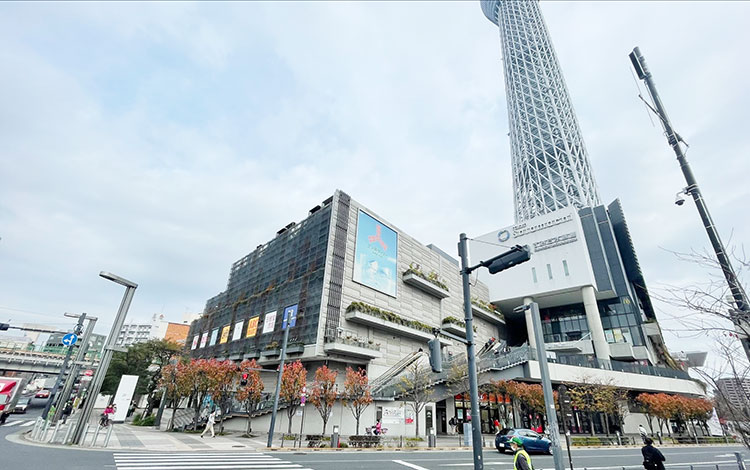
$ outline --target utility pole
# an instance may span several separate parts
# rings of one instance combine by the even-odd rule
[[[543,332],[538,304],[534,301],[529,304],[518,307],[513,311],[524,311],[530,308],[536,345],[537,360],[539,365],[541,379],[543,390],[548,429],[550,438],[555,470],[565,470],[565,465],[563,456],[561,451],[559,431],[553,391],[549,371]]]
[[[61,393],[60,398],[57,402],[56,411],[52,422],[56,422],[61,416],[64,405],[68,400],[80,367],[79,363],[85,360],[85,355],[88,349],[89,340],[95,326],[97,319],[96,317],[90,317],[85,313],[80,315],[66,313],[65,316],[75,318],[79,318],[79,323],[84,319],[89,321],[80,343],[78,351],[70,372],[67,377]]]
[[[72,355],[73,350],[75,346],[75,342],[72,342],[68,347],[61,368],[54,385],[51,391],[50,396],[42,412],[42,416],[45,420],[53,404],[58,397],[57,393],[67,370],[68,364]],[[82,331],[83,323],[86,314],[84,313],[79,318],[74,330],[74,335],[80,335]],[[59,407],[59,402],[52,421],[58,416],[57,411]]]
[[[529,260],[530,256],[530,248],[518,246],[489,260],[480,262],[477,266],[469,266],[469,256],[467,243],[468,239],[465,233],[461,233],[458,245],[458,250],[461,261],[461,271],[463,288],[466,340],[461,342],[466,343],[468,375],[470,388],[471,412],[472,440],[474,470],[483,470],[482,442],[475,352],[473,324],[473,313],[471,308],[470,273],[481,267],[487,267],[490,273],[494,274]],[[438,362],[431,357],[431,364]]]
[[[644,81],[654,104],[653,107],[647,104],[652,111],[659,117],[665,131],[666,137],[676,156],[687,185],[682,192],[692,196],[722,271],[730,289],[737,311],[730,314],[740,336],[740,340],[745,351],[747,358],[750,359],[750,341],[748,329],[750,312],[750,304],[742,286],[737,277],[718,232],[709,212],[707,205],[680,144],[683,140],[673,128],[655,86],[651,73],[639,48],[635,47],[629,56],[638,78]],[[676,202],[680,205],[680,199]]]

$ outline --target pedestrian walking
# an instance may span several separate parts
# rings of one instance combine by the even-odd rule
[[[62,420],[63,424],[65,424],[67,420],[68,417],[72,414],[73,410],[73,406],[72,401],[69,400],[65,405],[62,411]]]
[[[210,430],[211,436],[213,438],[215,438],[215,434],[214,427],[216,415],[216,410],[213,410],[208,416],[206,426],[200,437],[203,438],[206,433]]]
[[[524,448],[522,440],[518,437],[514,436],[510,441],[511,448],[513,449],[514,453],[513,470],[533,470],[531,459],[529,455]]]
[[[494,429],[495,427],[495,432],[496,434],[500,432],[500,424],[498,419],[494,419],[493,423]]]
[[[455,416],[452,416],[448,423],[451,427],[451,429],[453,433],[457,433],[457,424],[458,424]]]
[[[644,440],[645,445],[643,446],[641,450],[644,460],[643,465],[646,470],[665,470],[664,464],[665,458],[658,448],[653,447],[653,440],[647,436]]]
[[[638,430],[644,444],[645,444],[645,442],[648,437],[648,432],[642,424],[639,424]]]

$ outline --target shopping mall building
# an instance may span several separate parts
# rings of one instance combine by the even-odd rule
[[[398,384],[411,363],[421,364],[432,385],[432,400],[422,412],[420,429],[433,428],[439,433],[450,433],[450,417],[464,422],[469,413],[469,399],[448,382],[452,360],[459,364],[466,347],[441,334],[446,367],[442,375],[430,372],[424,351],[436,328],[463,337],[463,297],[457,260],[435,246],[421,244],[382,216],[358,203],[344,192],[339,191],[309,211],[307,218],[280,229],[275,237],[232,265],[226,290],[208,301],[203,316],[192,324],[187,343],[192,357],[241,360],[253,358],[272,371],[279,362],[284,307],[298,305],[296,325],[290,329],[286,361],[300,359],[309,371],[308,382],[312,382],[315,369],[324,364],[339,371],[339,390],[343,389],[344,370],[348,366],[366,368],[376,400],[363,417],[363,428],[381,418],[392,434],[414,434],[415,418]],[[512,308],[532,299],[541,305],[545,339],[552,354],[550,368],[555,384],[588,380],[619,384],[635,393],[645,391],[701,395],[704,390],[683,371],[667,367],[663,343],[618,203],[606,208],[564,211],[484,235],[469,245],[474,262],[504,252],[503,244],[528,244],[532,249],[532,260],[495,276],[483,275],[472,287],[472,302],[481,384],[500,379],[539,382],[539,372],[534,351],[528,348],[525,318],[512,314]],[[483,391],[481,399],[482,431],[491,432],[491,421],[498,417],[497,397]],[[350,412],[337,403],[330,422],[340,425],[342,434],[354,434],[354,421]],[[318,414],[312,409],[306,411],[306,433],[318,433],[322,425]],[[571,414],[573,432],[588,431],[588,421]],[[631,433],[644,418],[638,413],[629,415],[625,431]],[[268,414],[262,412],[253,420],[258,430],[267,426]],[[263,374],[268,392],[274,389],[275,373]],[[229,426],[244,429],[244,419],[230,420]],[[286,429],[286,416],[282,413],[277,430]],[[529,417],[517,416],[519,426]]]

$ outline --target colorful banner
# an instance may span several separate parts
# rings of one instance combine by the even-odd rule
[[[220,342],[220,344],[223,344],[227,342],[229,337],[230,329],[231,325],[227,325],[222,328]]]
[[[200,344],[199,348],[204,348],[206,345],[208,338],[208,332],[204,332],[201,337]]]
[[[269,333],[273,332],[275,324],[277,312],[275,311],[271,311],[266,314],[264,321],[263,334]]]
[[[244,324],[244,321],[242,321],[235,323],[235,324],[232,337],[232,341],[235,341],[241,338]]]
[[[252,337],[256,336],[258,328],[259,318],[261,317],[257,316],[259,317],[255,317],[248,320],[247,332],[246,336],[248,337]]]
[[[191,350],[195,350],[197,348],[199,339],[199,335],[195,335],[197,336],[194,336],[192,341]]]
[[[359,211],[358,217],[353,280],[367,286],[391,296],[396,297],[398,236],[396,232],[362,211]]]
[[[209,346],[212,346],[216,344],[218,336],[219,331],[218,327],[211,332],[211,335],[210,339]]]

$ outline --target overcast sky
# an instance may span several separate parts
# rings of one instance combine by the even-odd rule
[[[139,283],[129,318],[144,320],[158,312],[177,322],[184,312],[201,312],[207,299],[224,289],[230,265],[291,221],[297,221],[338,187],[425,244],[434,243],[453,255],[460,231],[476,236],[513,223],[510,151],[498,29],[483,16],[477,1],[454,2],[102,3],[2,3],[0,12],[0,320],[66,325],[62,312],[85,312],[102,317],[100,332],[107,332],[124,289],[97,276],[104,269]],[[750,92],[747,87],[750,2],[608,2],[543,2],[542,7],[578,116],[604,203],[621,198],[649,288],[687,284],[705,277],[700,270],[675,260],[666,250],[700,250],[709,245],[692,202],[676,208],[673,196],[685,183],[659,126],[640,103],[627,55],[635,44],[644,52],[675,127],[690,145],[688,156],[724,237],[741,246],[750,234],[747,212],[750,143],[747,138]],[[666,334],[671,349],[710,348],[710,344]],[[667,319],[666,307],[657,305],[660,318]]]

